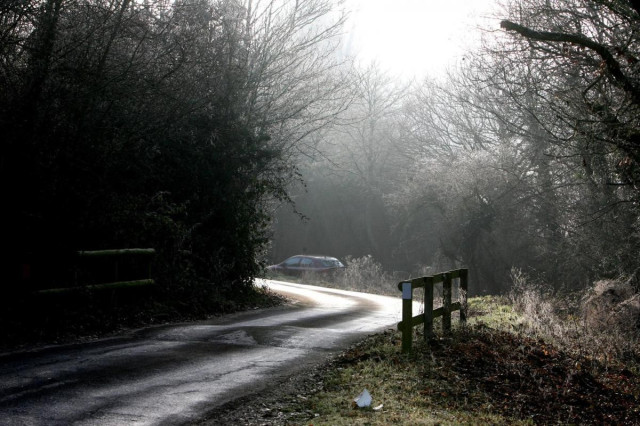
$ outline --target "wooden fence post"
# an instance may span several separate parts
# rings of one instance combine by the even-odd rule
[[[452,281],[451,274],[445,273],[443,276],[443,313],[442,322],[443,332],[451,332],[451,320],[452,286]]]
[[[467,317],[468,311],[467,294],[468,290],[468,269],[462,269],[460,272],[460,301],[461,305],[460,310],[460,319],[461,323],[466,324]]]
[[[426,277],[424,283],[424,338],[427,340],[433,338],[433,297],[434,293],[433,289],[434,285],[433,281],[433,277]]]
[[[402,332],[402,352],[407,353],[411,351],[412,347],[413,324],[412,323],[412,295],[413,291],[411,282],[402,282],[402,297],[403,301],[402,312],[403,325]]]
[[[466,322],[467,312],[468,269],[459,269],[431,276],[422,277],[398,283],[398,288],[402,293],[402,320],[398,325],[398,330],[402,332],[402,353],[411,352],[413,336],[413,326],[424,324],[425,341],[434,338],[433,327],[433,320],[439,316],[443,316],[443,332],[451,332],[451,311],[460,310],[460,322]],[[412,311],[413,289],[424,287],[424,312],[414,317]],[[443,306],[436,309],[433,308],[434,284],[443,282]],[[452,283],[454,279],[459,279],[460,296],[458,301],[452,304]]]

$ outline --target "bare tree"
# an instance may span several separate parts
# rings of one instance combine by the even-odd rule
[[[555,284],[582,284],[589,277],[632,270],[635,260],[630,256],[638,247],[635,169],[637,119],[635,93],[636,76],[634,31],[637,12],[623,2],[521,1],[512,3],[512,20],[503,20],[502,27],[519,35],[492,38],[478,54],[469,54],[466,67],[452,79],[450,86],[439,87],[431,83],[411,104],[408,126],[418,143],[411,148],[425,157],[447,158],[454,164],[459,164],[459,155],[476,157],[475,149],[482,148],[492,155],[475,164],[462,162],[461,177],[471,172],[480,177],[478,166],[493,171],[493,183],[482,185],[465,179],[461,190],[446,192],[466,194],[452,203],[472,215],[466,219],[449,213],[457,220],[446,225],[459,237],[458,244],[442,243],[441,248],[451,261],[475,262],[481,271],[487,262],[526,265],[544,273]],[[518,258],[495,247],[509,247],[529,255]],[[429,197],[437,201],[435,188]],[[482,262],[477,262],[477,254],[482,254]]]
[[[590,176],[599,169],[601,182],[608,185],[627,185],[638,191],[638,166],[640,159],[640,139],[638,117],[640,102],[640,84],[638,72],[638,45],[637,28],[640,17],[631,2],[577,1],[564,0],[551,4],[529,0],[511,20],[503,20],[500,26],[513,35],[512,41],[521,49],[525,49],[553,85],[547,88],[546,103],[558,117],[557,127],[551,130],[560,142],[582,146],[585,169]],[[606,161],[607,170],[596,162]]]
[[[242,34],[245,64],[247,75],[244,90],[246,94],[246,120],[260,132],[269,133],[274,145],[291,153],[313,154],[316,149],[315,140],[309,136],[335,121],[337,117],[349,104],[351,97],[349,90],[347,74],[350,65],[336,55],[345,15],[338,10],[336,2],[329,0],[246,0],[226,3],[235,3],[235,19],[242,19],[243,30]]]
[[[149,244],[161,251],[164,285],[175,279],[191,283],[216,283],[222,289],[238,285],[246,289],[260,269],[260,254],[266,244],[269,218],[265,207],[273,199],[287,200],[290,181],[299,178],[293,159],[298,152],[309,152],[308,137],[331,122],[349,101],[339,63],[333,56],[342,19],[329,0],[269,1],[201,0],[38,0],[3,2],[0,8],[0,123],[3,136],[0,169],[3,193],[7,194],[10,219],[4,227],[8,244],[15,247],[11,270],[35,256],[45,260],[47,253],[72,253],[77,249]]]
[[[405,174],[399,148],[399,119],[402,113],[402,103],[408,91],[408,84],[400,84],[374,64],[365,68],[355,68],[349,78],[352,99],[348,108],[340,117],[340,121],[324,133],[321,147],[322,155],[303,164],[301,170],[309,180],[307,189],[310,195],[301,194],[297,201],[297,205],[301,212],[309,218],[308,225],[294,225],[285,211],[280,216],[280,225],[285,232],[295,233],[307,241],[306,247],[326,247],[331,249],[335,255],[372,255],[387,265],[391,265],[394,245],[385,198],[398,184],[398,176]],[[280,230],[276,239],[286,238]],[[285,250],[284,245],[293,246],[287,243],[280,245],[279,250]],[[279,252],[281,257],[287,253]]]

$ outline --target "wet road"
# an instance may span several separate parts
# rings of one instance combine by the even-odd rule
[[[0,425],[173,425],[187,423],[198,419],[209,410],[239,397],[258,392],[273,382],[321,362],[329,354],[370,333],[392,327],[400,320],[401,299],[272,281],[264,281],[263,284],[298,301],[290,306],[242,313],[197,323],[177,324],[142,329],[125,336],[101,340],[90,343],[60,346],[18,353],[0,355]]]

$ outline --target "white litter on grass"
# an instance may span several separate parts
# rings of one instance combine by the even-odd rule
[[[366,388],[365,388],[362,393],[359,394],[354,400],[355,404],[359,407],[368,407],[371,405],[372,399],[370,394]]]

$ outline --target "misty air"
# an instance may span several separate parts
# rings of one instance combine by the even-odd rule
[[[629,0],[451,0],[443,3],[418,0],[5,0],[0,6],[0,181],[3,199],[0,324],[0,425],[101,425],[640,424],[640,4]]]

